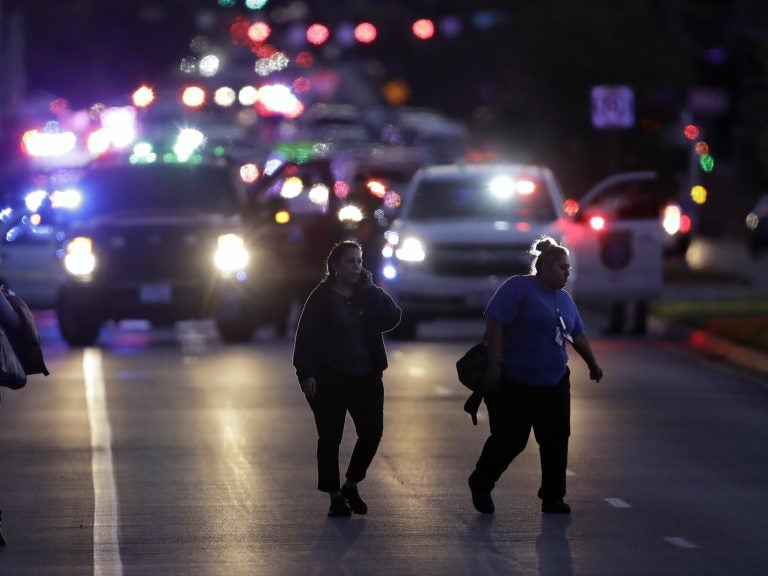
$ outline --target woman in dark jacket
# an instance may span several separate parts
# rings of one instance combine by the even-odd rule
[[[365,478],[366,472],[376,453],[383,431],[383,389],[382,374],[388,365],[382,334],[396,327],[400,320],[401,310],[381,288],[373,284],[371,273],[362,267],[362,249],[356,241],[344,241],[334,246],[326,260],[326,277],[312,292],[305,303],[297,329],[293,360],[300,386],[313,411],[318,432],[317,457],[319,490],[331,494],[329,516],[347,516],[367,513],[367,504],[358,496],[357,483]],[[346,482],[340,486],[339,452],[347,411],[352,418],[358,435],[346,473]]]

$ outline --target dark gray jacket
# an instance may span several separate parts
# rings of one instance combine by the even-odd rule
[[[296,335],[293,358],[299,383],[310,377],[317,377],[324,358],[328,356],[328,350],[334,341],[330,319],[332,308],[332,298],[330,281],[326,280],[316,286],[306,301],[300,318]],[[365,339],[371,353],[372,367],[379,373],[387,368],[387,358],[382,334],[396,327],[400,321],[402,312],[389,295],[377,286],[374,285],[360,291],[353,298],[363,311]]]

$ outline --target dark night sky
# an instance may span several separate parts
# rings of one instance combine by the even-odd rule
[[[57,2],[55,8],[50,3],[33,0],[26,5],[26,49],[27,88],[30,93],[45,92],[68,99],[76,106],[85,106],[99,100],[112,98],[130,91],[143,81],[157,82],[172,73],[180,58],[189,52],[189,43],[195,32],[195,11],[190,7],[203,2],[189,2],[185,8],[180,2],[149,3],[133,2],[125,0],[97,2],[78,0],[70,2]],[[42,10],[37,9],[36,4],[48,5]]]

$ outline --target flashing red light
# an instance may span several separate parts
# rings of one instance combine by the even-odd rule
[[[335,196],[342,199],[347,197],[349,193],[349,187],[347,183],[343,181],[336,181],[334,184],[333,189]]]
[[[312,87],[311,81],[307,78],[302,76],[295,79],[292,85],[294,93],[298,94],[305,93],[310,91]]]
[[[426,19],[418,19],[412,26],[412,31],[415,36],[420,39],[425,40],[432,38],[434,35],[435,29],[434,24],[432,20]]]
[[[247,18],[241,16],[237,16],[230,26],[230,33],[233,43],[238,46],[246,45],[249,31],[251,25]]]
[[[366,22],[367,23],[362,23],[355,27],[354,32],[354,36],[357,41],[364,44],[371,43],[376,39],[377,35],[377,31],[374,25]]]
[[[317,45],[321,45],[327,41],[330,35],[329,29],[325,26],[321,24],[312,24],[307,30],[306,36],[307,40],[310,44]]]
[[[593,230],[598,231],[605,229],[606,225],[606,219],[602,216],[596,215],[589,218],[589,225]]]
[[[692,224],[690,216],[686,214],[682,214],[680,218],[680,225],[679,230],[681,233],[686,234],[690,232]]]
[[[689,124],[684,127],[684,134],[686,138],[690,140],[694,140],[698,137],[700,132],[698,126],[691,124]]]
[[[254,22],[248,29],[248,38],[252,41],[257,43],[261,43],[267,40],[271,34],[271,28],[267,23],[263,22]]]
[[[580,208],[579,202],[574,199],[567,199],[564,203],[563,207],[564,211],[567,216],[571,217],[575,216],[578,212]]]
[[[314,62],[314,56],[310,52],[304,51],[297,55],[296,60],[296,64],[303,68],[308,68],[312,66]]]

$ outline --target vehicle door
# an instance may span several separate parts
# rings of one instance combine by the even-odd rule
[[[56,254],[57,248],[56,229],[53,225],[38,223],[36,219],[40,215],[24,213],[11,219],[0,228],[0,282],[4,283],[33,308],[52,308],[56,304],[60,274],[60,262]]]
[[[572,250],[576,266],[576,276],[572,287],[576,298],[583,300],[652,299],[661,294],[663,271],[663,233],[660,220],[661,200],[656,177],[653,171],[615,175],[602,181],[588,192],[579,202],[578,212],[568,225],[566,242]]]

